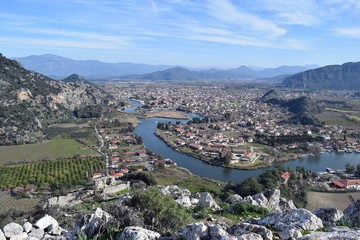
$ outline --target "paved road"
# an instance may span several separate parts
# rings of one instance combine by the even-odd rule
[[[104,139],[100,133],[99,132],[97,127],[97,123],[96,123],[94,127],[95,131],[97,135],[97,137],[100,143],[100,145],[97,151],[104,156],[104,158],[106,169],[106,174],[109,175],[109,158],[108,154],[102,151],[102,150],[104,146]],[[102,122],[101,121],[103,117],[103,115],[102,115],[99,121],[97,122]]]

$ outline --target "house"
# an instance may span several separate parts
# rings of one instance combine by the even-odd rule
[[[256,156],[257,157],[255,152],[249,152],[247,153],[243,156],[241,160],[244,161],[254,162],[256,160]]]
[[[281,182],[285,184],[290,178],[291,174],[289,171],[284,171],[286,172],[282,172],[281,175]]]
[[[203,148],[201,145],[197,144],[189,144],[189,147],[196,150],[202,150]]]
[[[92,178],[98,178],[102,177],[102,174],[100,173],[94,173],[92,176]]]
[[[360,189],[360,179],[342,179],[338,180],[334,180],[330,183],[337,188],[344,189],[353,189],[359,191]]]

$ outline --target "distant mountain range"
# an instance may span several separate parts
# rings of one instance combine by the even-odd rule
[[[254,70],[248,67],[244,66],[240,66],[239,68],[224,70],[216,69],[212,69],[200,71],[191,70],[184,68],[180,67],[176,67],[168,69],[162,71],[158,71],[151,73],[139,75],[130,75],[121,77],[121,79],[127,79],[150,80],[235,80],[258,79],[268,79],[273,78],[274,81],[281,81],[287,76],[307,70],[309,69],[304,67],[298,66],[283,66],[276,68],[269,68],[261,70]],[[274,78],[279,76],[279,79]]]
[[[322,90],[360,90],[360,62],[351,62],[340,65],[330,65],[315,69],[310,70],[293,75],[286,78],[282,83],[284,87],[301,89]]]
[[[208,70],[190,70],[185,68],[166,65],[156,65],[138,64],[126,62],[114,63],[109,63],[93,60],[80,61],[49,54],[44,55],[34,55],[26,57],[13,58],[18,61],[26,68],[54,78],[61,79],[75,73],[83,76],[88,79],[91,78],[102,78],[121,77],[121,79],[159,80],[213,80],[236,79],[260,79],[276,77],[280,75],[285,75],[279,78],[273,78],[279,82],[286,76],[305,71],[317,67],[316,65],[296,66],[283,66],[275,68],[256,69],[245,66],[241,66],[233,69],[223,70],[213,68]]]
[[[141,74],[168,69],[172,67],[167,65],[155,65],[139,64],[127,62],[113,63],[107,63],[95,60],[89,60],[81,61],[50,54],[43,55],[33,55],[26,57],[12,58],[18,61],[26,68],[54,78],[61,79],[72,74],[78,74],[88,78],[105,78],[114,77],[132,74]]]

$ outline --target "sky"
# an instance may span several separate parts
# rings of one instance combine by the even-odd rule
[[[297,65],[316,64],[320,66],[360,61],[360,0],[354,0],[62,0],[58,1],[48,0],[14,0],[8,1],[2,0],[0,11],[0,53],[8,57],[22,57],[32,55],[53,54],[78,60],[92,59],[107,62],[128,62],[152,64],[180,65],[190,67],[213,67],[228,68],[242,65],[264,67],[274,67],[284,65]]]

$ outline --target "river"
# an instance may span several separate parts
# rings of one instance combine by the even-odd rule
[[[231,181],[239,183],[252,176],[257,176],[271,167],[254,170],[244,170],[225,168],[208,164],[198,159],[178,152],[169,147],[159,138],[154,135],[155,129],[156,131],[157,122],[174,122],[178,120],[163,118],[152,118],[148,119],[140,119],[141,123],[136,128],[136,134],[142,137],[145,145],[148,150],[155,152],[166,158],[171,159],[177,163],[177,165],[185,168],[197,175],[225,182]],[[293,169],[299,166],[315,172],[320,171],[324,171],[328,167],[335,169],[344,168],[346,163],[356,164],[360,164],[360,154],[356,153],[330,153],[326,152],[316,156],[307,156],[295,160],[279,163],[275,163],[275,165],[281,165],[285,168],[289,167]],[[136,108],[142,104],[133,100],[129,100],[135,105],[134,107],[125,109],[126,112],[134,112]],[[197,115],[189,114],[190,118]],[[183,124],[189,120],[182,120]]]

